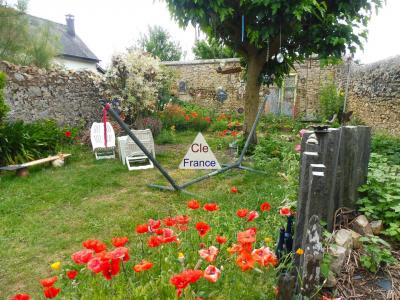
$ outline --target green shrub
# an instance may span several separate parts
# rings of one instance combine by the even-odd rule
[[[320,104],[320,108],[319,112],[320,116],[326,120],[331,119],[334,114],[338,114],[343,108],[344,102],[344,94],[341,90],[340,92],[333,82],[327,82],[321,87],[319,95]]]
[[[62,144],[72,143],[76,134],[76,130],[66,131],[65,129],[58,127],[55,121],[45,120],[47,121],[39,121],[32,123],[25,123],[21,121],[3,124],[5,125],[0,128],[0,165],[5,165],[22,163],[33,160],[56,154]]]
[[[166,144],[173,144],[177,142],[177,140],[175,132],[172,130],[163,129],[160,134],[156,137],[155,141],[157,142],[155,143],[161,145]]]
[[[262,131],[265,131],[269,133],[273,132],[277,132],[281,131],[293,133],[298,133],[298,131],[304,127],[304,124],[303,124],[296,119],[293,118],[288,116],[278,116],[271,113],[262,117],[259,124],[258,129]]]
[[[359,210],[365,213],[366,216],[376,220],[381,219],[385,225],[385,229],[382,233],[395,239],[400,241],[400,218],[398,217],[400,213],[400,182],[399,178],[400,170],[400,165],[395,165],[388,160],[385,156],[376,153],[372,153],[369,165],[368,179],[366,184],[359,188],[362,197],[356,202],[360,205]]]
[[[0,126],[3,121],[9,109],[5,102],[4,97],[4,91],[6,84],[6,76],[4,73],[0,72]]]
[[[211,124],[210,129],[211,131],[216,132],[226,130],[228,127],[228,121],[226,120],[216,120]]]
[[[372,152],[374,152],[386,156],[390,162],[394,163],[392,164],[400,165],[400,138],[398,137],[390,136],[386,134],[374,134],[372,140]]]

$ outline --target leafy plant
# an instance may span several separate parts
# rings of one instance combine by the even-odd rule
[[[371,272],[375,273],[379,270],[381,266],[386,265],[395,264],[396,260],[392,255],[390,251],[390,246],[387,242],[376,236],[366,236],[360,238],[360,241],[363,242],[363,253],[360,259],[361,265],[367,269]]]
[[[57,126],[56,122],[48,120],[46,121],[39,121],[32,123],[24,123],[20,121],[13,123],[7,123],[0,127],[0,165],[17,164],[44,157],[50,155],[54,155],[62,144],[68,143],[72,142],[76,134],[76,130],[66,130]]]
[[[386,156],[387,157],[389,162],[394,163],[392,164],[400,165],[400,138],[398,137],[390,136],[386,134],[374,134],[372,140],[372,151]]]
[[[399,178],[400,170],[400,165],[394,165],[383,155],[372,153],[369,165],[369,171],[367,183],[359,188],[362,196],[357,202],[360,206],[359,210],[365,213],[365,215],[374,219],[380,219],[385,223],[386,229],[382,233],[399,241],[400,239],[400,221],[399,217],[400,209],[400,182]]]
[[[176,135],[174,130],[163,129],[157,137],[155,141],[156,141],[156,144],[161,144],[159,145],[168,144],[173,144],[177,142],[177,140]]]
[[[237,53],[236,53],[219,41],[214,38],[210,38],[207,40],[200,40],[196,41],[192,49],[196,59],[213,59],[232,58],[237,57]]]
[[[9,107],[6,105],[4,97],[4,89],[6,85],[6,75],[2,72],[0,72],[0,127],[2,123],[2,122],[6,115],[9,110]]]
[[[338,114],[343,109],[344,99],[344,93],[337,88],[335,84],[331,80],[322,86],[320,90],[319,97],[320,104],[319,111],[319,115],[326,120],[331,119],[334,114]]]

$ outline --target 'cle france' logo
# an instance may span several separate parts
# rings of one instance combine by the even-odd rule
[[[207,143],[203,135],[199,132],[198,134],[190,146],[189,149],[181,162],[179,166],[180,169],[222,169],[211,149]]]

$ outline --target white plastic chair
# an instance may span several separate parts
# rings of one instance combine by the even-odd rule
[[[124,153],[125,157],[125,161],[129,171],[134,170],[139,170],[153,168],[154,166],[153,164],[133,140],[128,136],[128,137],[125,143],[125,149]],[[145,147],[152,155],[155,159],[155,148],[152,133],[150,129],[143,130],[132,130],[133,134],[138,138]],[[138,165],[134,166],[133,163],[143,163],[145,162],[148,161],[148,163],[143,165]]]
[[[115,134],[112,126],[108,121],[106,124],[107,142],[107,146],[105,146],[104,133],[104,123],[96,123],[96,122],[92,124],[91,131],[91,141],[94,153],[97,160],[102,159],[111,159],[115,158]]]

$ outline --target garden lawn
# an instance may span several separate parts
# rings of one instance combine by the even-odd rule
[[[97,161],[89,149],[82,146],[75,146],[68,150],[73,154],[63,168],[43,167],[30,170],[30,177],[20,178],[10,174],[0,176],[0,255],[1,259],[0,278],[0,299],[6,299],[18,292],[29,293],[37,298],[42,292],[39,280],[61,272],[52,271],[49,264],[60,260],[62,265],[72,264],[70,257],[72,253],[82,249],[82,242],[88,238],[103,240],[109,245],[114,236],[128,236],[130,241],[127,245],[131,250],[131,258],[137,263],[142,259],[141,238],[134,231],[136,225],[147,222],[149,218],[163,218],[187,212],[186,203],[191,197],[170,192],[163,192],[146,187],[150,183],[166,183],[157,169],[128,172],[118,159]],[[287,185],[282,176],[278,176],[279,169],[271,169],[266,176],[237,170],[230,171],[193,185],[188,190],[199,195],[198,199],[201,203],[216,202],[221,210],[211,214],[222,214],[218,220],[220,232],[211,232],[214,239],[216,234],[226,234],[229,239],[223,251],[236,242],[236,232],[252,226],[258,227],[257,237],[258,247],[265,236],[274,238],[268,245],[273,249],[279,228],[286,220],[278,214],[278,209],[287,192]],[[219,282],[215,284],[215,293],[211,292],[214,286],[210,282],[205,297],[215,299],[268,299],[272,297],[276,271],[265,268],[262,275],[254,271],[242,272],[232,260],[231,267],[226,267]],[[156,157],[180,183],[205,172],[178,170],[178,166],[196,132],[177,133],[177,144],[160,147]],[[175,294],[175,288],[167,281],[176,271],[168,269],[168,262],[162,270],[162,279],[150,285],[135,288],[143,291],[133,294],[132,299],[168,298]],[[228,218],[238,222],[235,211],[242,207],[259,210],[259,205],[267,200],[272,206],[271,212],[262,214],[260,218],[250,223],[244,223],[236,228],[229,228]],[[98,292],[80,294],[80,299],[128,299],[120,295],[126,290],[121,275],[112,294],[106,294],[101,287]],[[208,134],[206,138],[221,163],[227,162],[227,155],[217,149],[221,139],[216,135]],[[63,288],[59,297],[64,300],[76,297],[69,288]],[[106,288],[108,283],[99,274],[90,278]],[[149,276],[159,277],[160,267],[157,261],[153,261],[155,265]],[[158,249],[154,249],[151,259],[165,259]],[[196,211],[198,218],[208,221],[207,212]],[[169,252],[180,251],[176,245],[165,245]],[[138,278],[130,268],[127,273],[138,283]],[[240,192],[236,194],[230,193],[231,186],[236,186]],[[210,234],[207,246],[212,245]],[[200,238],[194,242],[194,247],[200,242]],[[190,261],[196,262],[198,258],[192,257]],[[193,230],[194,222],[188,225]],[[178,266],[179,262],[169,262]],[[183,244],[185,235],[181,235]],[[186,297],[195,297],[186,293]],[[201,269],[208,265],[203,263]]]

